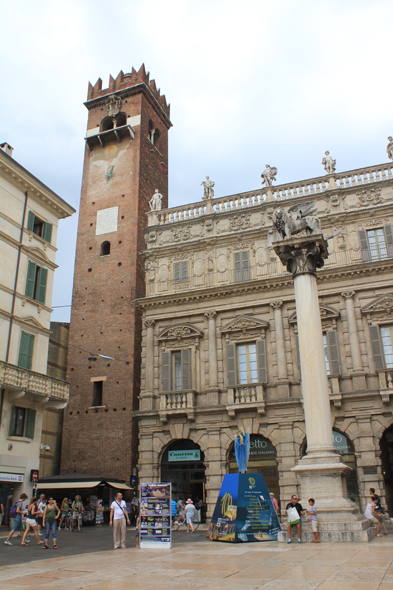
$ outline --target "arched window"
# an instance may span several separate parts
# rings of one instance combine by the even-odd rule
[[[100,256],[106,256],[110,255],[110,242],[108,241],[106,241],[102,243],[101,246]]]
[[[155,141],[154,140],[155,132],[153,123],[150,119],[149,122],[149,131],[148,138],[154,146]]]
[[[126,125],[127,123],[127,117],[126,113],[120,112],[116,117],[116,127],[120,127]]]
[[[102,120],[101,125],[101,130],[102,132],[110,130],[114,128],[114,118],[110,117],[106,117]]]

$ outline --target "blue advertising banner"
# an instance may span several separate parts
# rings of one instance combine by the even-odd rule
[[[249,542],[277,540],[277,535],[281,528],[278,518],[271,500],[269,492],[262,474],[225,474],[207,536],[212,540],[231,542]]]
[[[171,483],[142,483],[140,487],[140,529],[139,531],[141,548],[171,548],[171,524],[170,520],[171,498]]]

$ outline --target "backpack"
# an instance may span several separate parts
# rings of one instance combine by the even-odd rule
[[[18,501],[11,506],[9,513],[9,517],[11,518],[15,518],[17,515]]]

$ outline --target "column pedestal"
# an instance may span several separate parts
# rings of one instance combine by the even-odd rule
[[[299,476],[301,489],[301,502],[304,509],[308,508],[308,500],[311,496],[316,502],[321,540],[344,541],[368,541],[374,533],[367,520],[359,514],[358,506],[347,497],[345,474],[350,468],[345,465],[334,449],[328,383],[324,354],[323,339],[317,288],[316,270],[324,265],[324,261],[328,256],[327,243],[322,234],[313,234],[308,236],[293,238],[273,243],[274,250],[293,277],[294,281],[300,357],[302,376],[302,390],[307,440],[307,453],[292,470]],[[302,525],[305,534],[309,533],[304,517]],[[287,533],[282,531],[278,540],[284,541]]]

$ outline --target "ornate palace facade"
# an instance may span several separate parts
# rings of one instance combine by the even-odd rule
[[[293,281],[272,249],[276,233],[271,219],[276,208],[315,201],[323,232],[329,243],[329,257],[318,275],[318,286],[335,447],[352,470],[347,479],[349,495],[364,508],[370,485],[376,488],[393,516],[393,288],[392,279],[393,257],[393,163],[264,188],[223,198],[207,198],[196,204],[149,212],[145,238],[146,297],[138,301],[143,313],[141,385],[139,419],[139,474],[141,481],[173,481],[173,493],[205,500],[211,515],[224,474],[234,469],[233,438],[241,426],[252,434],[249,470],[263,472],[269,487],[284,504],[297,489],[297,477],[291,470],[306,451],[306,446]]]

